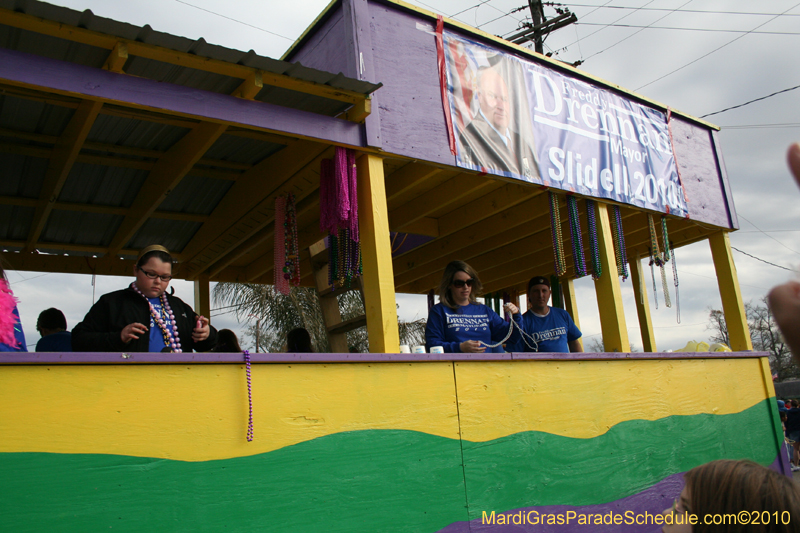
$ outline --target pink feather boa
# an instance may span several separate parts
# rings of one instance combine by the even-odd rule
[[[14,311],[17,301],[7,282],[0,277],[0,343],[13,347],[17,345],[16,337],[14,332],[17,321]]]

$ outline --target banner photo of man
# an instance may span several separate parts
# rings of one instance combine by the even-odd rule
[[[672,148],[666,114],[553,68],[507,54],[449,32],[443,32],[444,39],[449,101],[457,147],[456,164],[460,167],[512,178],[675,215],[686,217],[688,210]]]
[[[458,166],[480,171],[534,182],[538,180],[539,171],[534,148],[532,126],[529,119],[530,113],[521,64],[493,50],[471,42],[449,39],[445,45],[448,68],[448,86],[458,152],[457,161]]]

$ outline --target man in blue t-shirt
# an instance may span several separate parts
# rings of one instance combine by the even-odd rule
[[[521,339],[506,348],[510,352],[543,352],[558,353],[583,352],[580,339],[582,334],[566,311],[548,306],[551,294],[550,282],[546,277],[536,276],[529,281],[527,295],[530,308],[522,317],[522,328],[524,333]]]

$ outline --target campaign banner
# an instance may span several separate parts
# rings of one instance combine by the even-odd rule
[[[443,32],[447,78],[447,92],[456,142],[456,164],[460,167],[520,180],[679,216],[686,216],[688,211],[673,152],[665,113],[641,104],[604,88],[545,66],[510,55],[450,32]]]

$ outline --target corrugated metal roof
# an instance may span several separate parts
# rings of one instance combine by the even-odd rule
[[[0,0],[0,7],[53,21],[83,28],[100,33],[208,58],[245,66],[269,72],[367,95],[378,89],[381,85],[346,77],[342,73],[334,74],[306,67],[298,63],[292,63],[258,55],[252,50],[245,52],[207,43],[203,38],[194,40],[157,31],[148,25],[141,27],[94,15],[91,10],[78,11],[33,0]],[[55,54],[69,54],[74,57],[55,57],[101,68],[107,56],[97,48],[80,45],[55,47],[49,39],[37,34],[29,36],[33,42],[27,43],[24,36],[19,37],[19,45],[10,46],[5,37],[6,30],[0,32],[0,41],[6,47],[21,50],[38,48],[42,48],[40,55]],[[204,82],[213,85],[218,82],[211,79],[224,77],[212,74]],[[153,69],[152,65],[136,65],[135,70]],[[11,33],[29,33],[11,29]],[[128,60],[132,65],[139,60]],[[143,64],[152,61],[142,59]],[[148,78],[154,73],[148,70]]]

